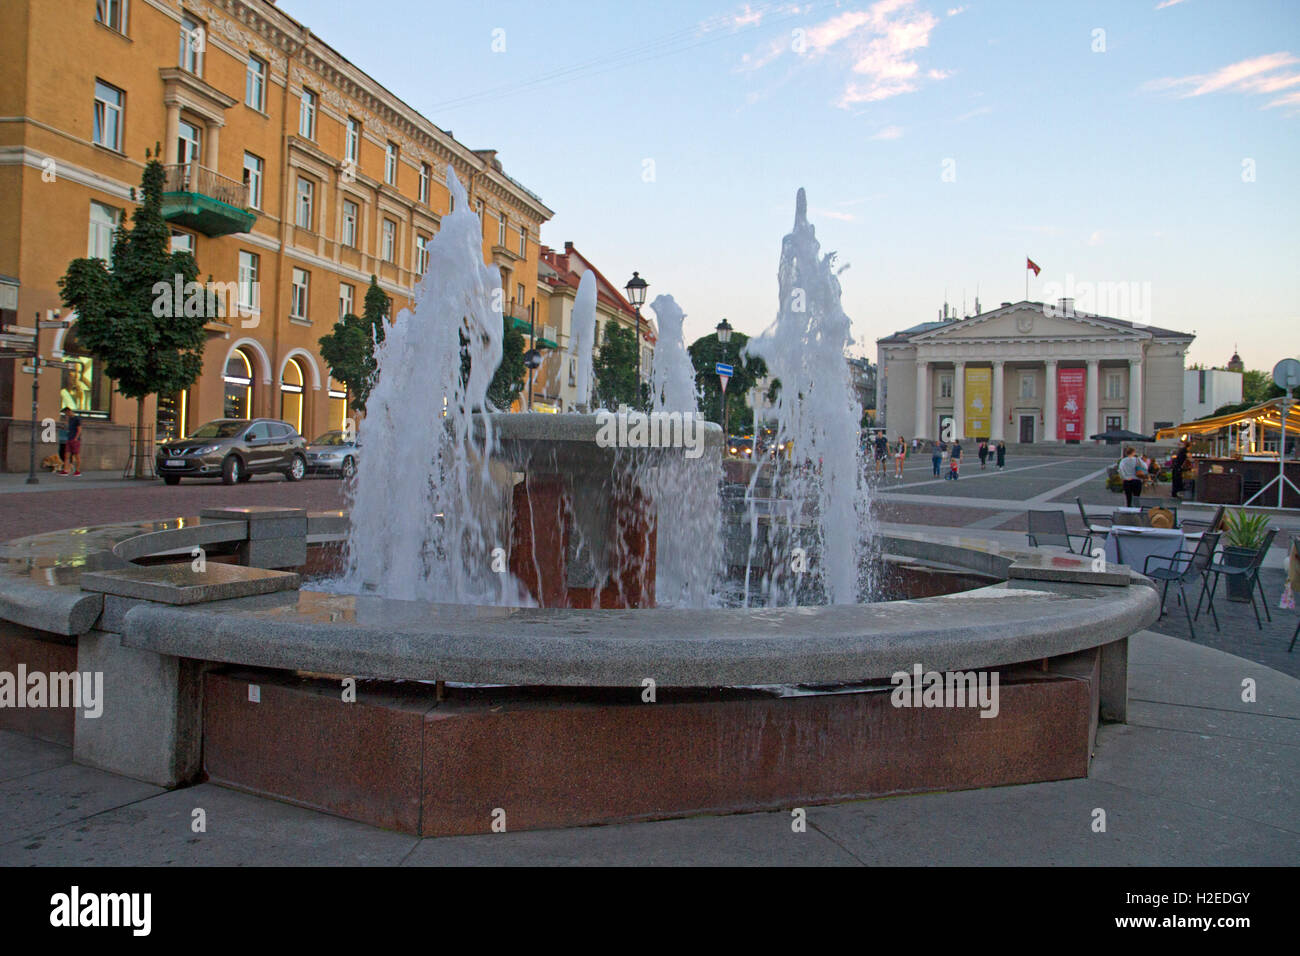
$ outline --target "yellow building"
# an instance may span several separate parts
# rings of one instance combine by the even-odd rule
[[[267,0],[7,0],[0,42],[0,303],[6,324],[30,327],[61,306],[57,282],[73,258],[108,254],[113,226],[131,215],[147,151],[160,144],[168,176],[163,210],[173,228],[173,245],[193,251],[202,278],[229,285],[244,312],[210,324],[202,377],[185,394],[148,400],[147,416],[161,436],[187,432],[211,418],[271,416],[285,419],[309,438],[341,423],[346,400],[319,355],[318,342],[345,311],[359,312],[372,273],[398,309],[408,306],[426,259],[424,248],[450,207],[445,171],[454,168],[483,223],[483,258],[500,269],[507,313],[522,318],[537,290],[540,227],[553,213],[537,196],[506,175],[493,150],[471,150],[425,118]],[[119,467],[126,447],[121,426],[135,424],[136,404],[115,393],[92,359],[80,354],[73,327],[40,333],[39,348],[45,357],[76,359],[79,368],[41,379],[40,417],[53,416],[70,396],[90,422],[89,447],[103,450],[87,467]],[[14,360],[0,360],[0,427],[29,420],[30,377],[15,373]],[[14,434],[0,437],[4,468],[26,468],[26,444],[16,457]]]

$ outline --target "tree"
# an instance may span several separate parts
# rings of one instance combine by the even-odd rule
[[[523,354],[526,343],[522,332],[515,327],[512,319],[503,315],[503,348],[501,362],[497,369],[489,386],[487,394],[489,401],[500,410],[507,411],[524,387],[524,382],[527,371]]]
[[[170,252],[171,231],[161,212],[165,172],[154,151],[147,158],[141,184],[141,203],[133,214],[133,228],[118,227],[113,236],[111,265],[98,258],[75,259],[59,282],[63,304],[77,313],[76,333],[79,343],[103,364],[103,369],[121,395],[137,401],[135,460],[137,477],[145,477],[145,399],[151,395],[181,392],[196,381],[202,370],[202,357],[206,341],[205,324],[222,313],[216,298],[196,282],[198,267],[190,252]]]
[[[1248,370],[1243,373],[1243,400],[1251,405],[1256,405],[1283,395],[1285,391],[1273,382],[1271,371]]]
[[[611,321],[605,324],[603,342],[593,361],[593,369],[597,404],[614,409],[621,405],[632,407],[645,407],[647,387],[638,388],[637,375],[637,345],[635,331]]]
[[[733,432],[748,431],[752,426],[752,409],[745,403],[745,395],[769,372],[762,358],[743,354],[750,337],[733,330],[730,341],[725,346],[719,342],[716,333],[699,338],[689,346],[688,350],[696,375],[696,383],[701,392],[701,411],[708,420],[723,424],[721,385],[715,369],[718,362],[733,365],[734,373],[728,383],[726,393],[728,426]],[[767,395],[772,401],[779,390],[779,382],[775,381],[769,387]]]
[[[374,357],[374,348],[385,340],[386,324],[391,308],[391,300],[378,285],[376,276],[372,275],[364,300],[362,317],[349,313],[333,325],[333,332],[322,336],[319,342],[319,350],[334,379],[345,384],[349,395],[349,405],[353,410],[364,413],[367,401],[375,382],[377,363]]]

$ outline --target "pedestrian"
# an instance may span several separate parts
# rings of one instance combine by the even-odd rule
[[[886,460],[888,456],[888,442],[883,431],[879,431],[876,436],[874,443],[876,466],[876,475],[884,475],[886,472]]]
[[[955,440],[952,446],[950,454],[950,471],[948,477],[952,480],[957,480],[959,476],[960,462],[962,450],[959,440]]]
[[[1189,442],[1184,440],[1180,445],[1173,459],[1172,465],[1171,488],[1171,496],[1176,499],[1180,497],[1184,487],[1184,471],[1187,465],[1189,449]]]
[[[1143,481],[1147,474],[1143,461],[1139,458],[1135,448],[1129,446],[1124,449],[1124,456],[1118,465],[1118,469],[1126,499],[1126,507],[1132,507],[1134,498],[1142,495]]]
[[[981,439],[978,450],[978,456],[979,458],[981,471],[985,471],[987,461],[989,454],[989,448],[987,442]]]
[[[999,470],[1003,469],[1005,465],[1006,453],[1005,442],[999,441],[997,446],[996,459],[996,463]]]
[[[80,447],[81,442],[82,424],[80,418],[76,416],[73,409],[65,406],[61,411],[66,418],[67,437],[64,447],[63,467],[58,473],[62,475],[81,476]],[[68,469],[74,465],[76,470],[71,472]]]
[[[933,476],[939,478],[943,454],[943,446],[941,442],[935,440],[931,442],[931,452]]]
[[[895,451],[895,468],[894,477],[900,479],[904,477],[904,465],[907,453],[907,446],[903,436],[900,434]]]

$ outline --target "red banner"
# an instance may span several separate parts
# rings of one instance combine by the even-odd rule
[[[1084,429],[1084,420],[1086,400],[1085,368],[1058,368],[1057,397],[1057,440],[1085,440]]]

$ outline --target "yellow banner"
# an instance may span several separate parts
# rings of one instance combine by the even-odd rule
[[[967,367],[965,371],[965,435],[973,438],[990,436],[992,378],[991,369]]]

